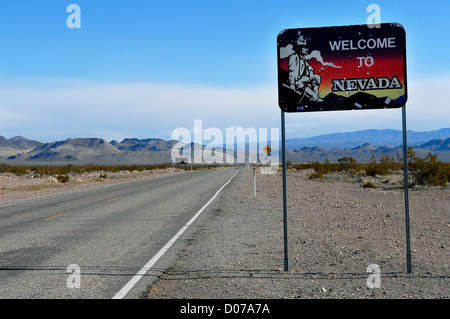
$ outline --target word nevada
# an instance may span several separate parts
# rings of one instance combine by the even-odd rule
[[[367,78],[335,79],[331,80],[332,82],[332,91],[352,91],[363,90],[361,91],[370,90],[393,89],[402,89],[403,87],[400,82],[397,76],[393,76],[390,80],[388,77],[376,77]]]

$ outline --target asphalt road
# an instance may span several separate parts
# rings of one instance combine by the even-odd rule
[[[215,194],[236,172],[235,169],[181,173],[161,178],[122,184],[27,201],[8,206],[0,206],[0,299],[58,299],[83,298],[94,299],[113,298],[130,280]],[[138,298],[142,286],[137,285],[127,294],[127,298]],[[143,277],[141,285],[151,280],[150,276]],[[207,207],[202,214],[207,214]]]

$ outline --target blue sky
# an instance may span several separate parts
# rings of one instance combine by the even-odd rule
[[[406,28],[407,36],[408,92],[408,129],[422,131],[449,127],[449,95],[450,66],[448,37],[450,4],[447,0],[430,2],[418,1],[228,1],[71,0],[0,0],[0,135],[8,137],[19,135],[43,141],[61,140],[70,137],[100,137],[109,140],[130,137],[144,138],[155,137],[170,139],[172,131],[178,127],[192,128],[195,120],[202,120],[205,128],[216,127],[224,130],[228,127],[280,127],[280,112],[277,102],[276,36],[281,30],[291,28],[365,24],[368,16],[367,6],[373,2],[381,8],[381,22],[399,22]],[[328,133],[378,128],[401,129],[401,114],[399,110],[361,111],[287,114],[287,137],[304,137]],[[81,29],[68,29],[66,7],[73,2],[81,7]]]

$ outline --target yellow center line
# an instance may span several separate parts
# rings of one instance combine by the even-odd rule
[[[44,220],[48,220],[58,217],[62,216],[67,214],[68,213],[64,213],[60,214],[50,217],[44,219]]]
[[[107,201],[107,202],[111,202],[116,200],[120,198],[121,197],[116,197],[118,198],[114,198]]]

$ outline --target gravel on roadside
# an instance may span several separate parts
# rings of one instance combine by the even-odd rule
[[[328,179],[310,179],[304,171],[288,171],[287,178],[288,236],[289,271],[284,271],[283,211],[281,171],[271,175],[256,174],[256,197],[253,193],[253,169],[243,169],[194,224],[174,262],[143,294],[150,299],[228,299],[232,298],[309,299],[366,299],[370,298],[395,299],[423,298],[428,299],[450,299],[450,242],[449,238],[450,222],[450,188],[432,188],[409,191],[410,209],[412,273],[407,273],[406,266],[404,195],[401,187],[381,188],[363,188],[361,183]]]

